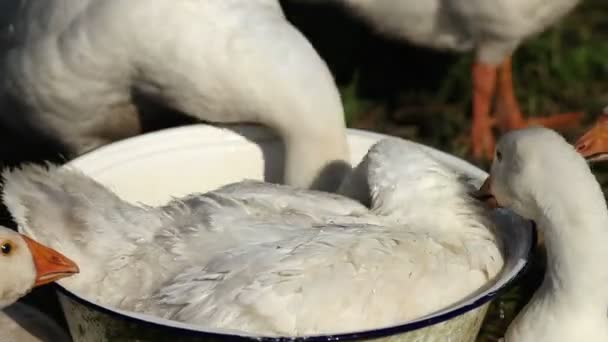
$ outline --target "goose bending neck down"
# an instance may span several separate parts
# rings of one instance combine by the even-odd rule
[[[547,268],[544,281],[531,300],[508,328],[505,338],[506,342],[567,341],[608,341],[608,269],[604,263],[608,258],[608,213],[604,197],[599,185],[583,157],[562,137],[553,131],[542,128],[529,128],[505,134],[498,143],[489,177],[481,188],[481,192],[493,196],[499,206],[507,207],[524,217],[535,221],[544,234],[547,253]]]
[[[139,114],[131,95],[135,92],[194,118],[215,123],[255,123],[271,128],[283,139],[286,149],[284,182],[293,186],[334,191],[350,167],[343,107],[338,89],[327,66],[311,44],[285,17],[278,0],[134,1],[110,0],[24,0],[15,24],[15,46],[8,52],[0,74],[5,96],[27,110],[22,114],[0,116],[15,128],[31,125],[65,146],[73,157],[109,143],[141,133]]]

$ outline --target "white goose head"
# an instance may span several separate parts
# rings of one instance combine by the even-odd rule
[[[499,206],[508,207],[525,218],[535,220],[543,233],[547,256],[547,267],[543,283],[528,303],[509,327],[505,336],[505,341],[608,341],[608,323],[606,319],[608,272],[604,262],[608,257],[608,212],[601,188],[584,159],[563,137],[551,130],[544,128],[528,128],[505,134],[498,142],[490,174],[480,192],[493,196]]]
[[[589,203],[600,203],[600,211],[605,211],[605,204],[601,189],[583,157],[559,134],[549,129],[537,127],[508,132],[497,143],[494,160],[490,171],[490,175],[482,188],[482,192],[488,193],[494,197],[500,206],[510,208],[523,217],[537,221],[565,206],[572,209],[590,210],[589,206],[582,207],[582,202]],[[581,201],[579,196],[583,188],[585,196],[594,198]]]
[[[58,252],[40,244],[29,238],[7,228],[0,226],[0,265],[3,275],[0,279],[0,308],[10,305],[37,286],[43,285],[79,272],[77,265]]]

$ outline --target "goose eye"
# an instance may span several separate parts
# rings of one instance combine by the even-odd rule
[[[12,243],[8,242],[5,242],[0,245],[0,252],[4,255],[10,255],[13,249]]]
[[[496,158],[498,162],[499,160],[499,163],[502,159],[502,154],[498,149],[496,152]]]

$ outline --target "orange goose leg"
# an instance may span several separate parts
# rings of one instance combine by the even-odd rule
[[[579,112],[556,114],[543,117],[532,117],[524,119],[514,94],[512,75],[512,70],[511,57],[509,57],[498,67],[498,73],[495,115],[499,128],[504,132],[510,130],[517,129],[532,125],[536,125],[543,126],[554,129],[560,129],[573,127],[577,126],[582,117],[583,113]]]
[[[545,117],[536,117],[524,119],[514,94],[512,76],[511,56],[497,67],[493,65],[479,62],[474,62],[472,70],[473,96],[473,113],[471,131],[471,145],[473,158],[491,160],[493,156],[495,140],[492,130],[494,123],[503,132],[532,125],[539,125],[555,129],[566,128],[578,125],[583,113],[579,112],[557,114]],[[495,97],[495,109],[493,118],[489,113]]]
[[[496,82],[496,67],[490,65],[478,63],[474,63],[472,69],[472,78],[473,94],[472,113],[471,140],[471,147],[473,156],[477,159],[485,158],[491,161],[494,151],[494,146],[495,142],[492,127],[494,123],[490,115],[491,101],[495,90]]]

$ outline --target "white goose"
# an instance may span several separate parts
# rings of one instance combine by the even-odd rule
[[[560,342],[583,341],[608,341],[608,269],[604,263],[608,258],[608,212],[602,190],[583,157],[557,133],[543,128],[530,128],[505,134],[497,143],[496,154],[489,177],[482,188],[483,192],[493,195],[499,205],[510,208],[523,217],[534,220],[543,232],[547,256],[547,268],[544,281],[531,300],[508,328],[505,337],[505,342],[530,342],[545,341]]]
[[[31,125],[67,146],[74,156],[113,141],[140,133],[140,123],[132,96],[134,91],[196,118],[218,123],[249,122],[263,124],[279,133],[286,145],[285,183],[292,185],[334,191],[349,168],[344,113],[338,90],[326,65],[303,35],[287,21],[277,0],[198,0],[194,1],[144,0],[25,0],[14,25],[16,44],[5,58],[1,81],[5,91],[4,105],[15,104],[26,111],[22,115],[5,108],[1,118],[16,128]]]
[[[44,246],[29,238],[0,225],[0,268],[4,272],[0,282],[0,341],[13,342],[56,341],[60,342],[69,341],[69,337],[47,317],[40,312],[24,304],[14,302],[31,291],[33,287],[40,286],[74,274],[78,272],[78,268],[75,263],[56,251]]]
[[[551,127],[559,127],[576,124],[583,113],[568,113],[545,117],[524,119],[513,91],[511,63],[511,56],[516,48],[527,38],[542,31],[564,16],[578,4],[581,0],[530,0],[522,1],[500,0],[467,0],[333,0],[344,5],[366,20],[383,33],[436,49],[445,49],[463,52],[475,49],[475,62],[472,69],[473,97],[473,117],[471,129],[472,149],[474,156],[491,158],[494,148],[494,138],[492,134],[492,127],[495,121],[502,130],[521,128],[528,124],[539,124]],[[494,96],[496,100],[496,118],[489,117]]]
[[[28,166],[4,174],[5,181],[4,200],[23,231],[62,249],[84,266],[81,274],[64,282],[93,301],[213,328],[226,328],[267,335],[296,335],[351,331],[388,325],[422,316],[465,298],[495,276],[503,265],[501,245],[494,233],[494,225],[481,204],[469,197],[471,187],[453,171],[410,143],[390,138],[374,145],[342,191],[356,195],[370,204],[369,208],[354,200],[338,195],[252,181],[232,184],[205,194],[194,194],[158,208],[135,206],[124,202],[93,180],[75,171]],[[351,186],[363,186],[366,191],[347,191]]]

